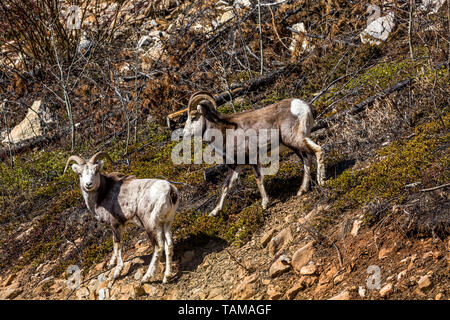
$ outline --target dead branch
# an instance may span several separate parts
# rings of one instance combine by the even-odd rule
[[[450,186],[450,183],[448,183],[446,184],[430,188],[418,190],[421,192],[424,192],[431,191],[443,188]]]
[[[383,91],[376,94],[355,105],[354,107],[348,110],[344,110],[333,115],[325,119],[321,119],[317,121],[315,126],[312,128],[311,132],[317,131],[317,130],[329,127],[329,124],[349,115],[354,115],[364,111],[366,107],[372,103],[377,99],[384,97],[394,92],[398,91],[402,89],[407,85],[413,81],[409,78],[399,82]]]

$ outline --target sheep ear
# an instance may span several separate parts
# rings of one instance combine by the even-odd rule
[[[79,175],[81,175],[82,171],[83,171],[83,167],[82,165],[74,164],[71,166],[73,171]]]
[[[99,160],[97,163],[96,172],[100,172],[102,169],[104,165],[104,161],[103,160]]]

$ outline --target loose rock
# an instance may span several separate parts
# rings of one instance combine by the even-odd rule
[[[348,290],[344,290],[344,291],[333,297],[327,300],[350,300],[350,292]]]
[[[418,283],[418,288],[423,291],[427,291],[432,288],[432,283],[429,275],[425,275],[420,278],[417,283]]]
[[[315,251],[314,247],[313,246],[313,242],[311,242],[296,251],[293,256],[292,261],[292,265],[293,267],[296,271],[300,271],[302,267],[306,265],[311,259]]]
[[[386,297],[393,291],[393,287],[392,283],[389,283],[387,284],[381,288],[379,292],[381,297]]]
[[[269,274],[271,278],[273,278],[277,277],[291,269],[291,266],[287,264],[283,263],[284,262],[279,259],[277,259],[272,265],[269,270]]]

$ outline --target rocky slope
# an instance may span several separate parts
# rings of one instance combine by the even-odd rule
[[[2,147],[0,151],[0,299],[449,299],[450,218],[449,197],[449,71],[448,8],[444,1],[401,1],[285,1],[261,8],[261,24],[255,1],[130,1],[101,1],[99,7],[89,7],[74,45],[78,55],[67,78],[73,89],[67,93],[74,110],[68,114],[62,82],[51,77],[59,72],[56,64],[37,63],[38,51],[19,56],[11,42],[3,43],[0,64],[0,103]],[[272,203],[267,210],[261,210],[259,193],[250,170],[244,170],[221,215],[207,217],[217,200],[224,177],[209,166],[195,165],[173,166],[170,157],[174,142],[170,140],[171,130],[165,127],[167,114],[185,107],[190,93],[201,88],[215,93],[221,112],[230,113],[264,106],[293,95],[312,102],[318,125],[313,131],[313,139],[324,146],[328,181],[324,188],[313,185],[312,191],[301,197],[295,196],[303,173],[297,156],[284,153],[278,174],[264,180]],[[112,272],[105,267],[112,251],[111,232],[97,223],[84,206],[75,174],[61,175],[67,157],[72,153],[89,154],[99,150],[108,150],[116,164],[105,169],[143,177],[163,177],[180,183],[182,201],[174,226],[176,275],[169,284],[161,284],[162,273],[143,286],[139,281],[150,261],[152,249],[144,234],[134,227],[126,232],[123,251],[125,266],[119,279],[111,281]],[[77,142],[74,151],[70,151],[70,120],[73,116]],[[173,128],[183,123],[183,116],[171,124]],[[40,105],[37,118],[30,107]],[[61,19],[67,17],[66,8],[62,8]],[[204,180],[205,168],[211,176]]]

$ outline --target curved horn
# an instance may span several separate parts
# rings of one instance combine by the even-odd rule
[[[76,155],[71,155],[68,159],[66,163],[66,164],[63,175],[65,173],[71,161],[74,161],[78,163],[76,164],[83,165],[87,162],[85,160],[80,157]]]
[[[110,161],[112,163],[114,163],[110,157],[106,152],[102,151],[100,151],[93,155],[88,162],[92,164],[95,164],[100,158],[104,157]]]
[[[215,110],[216,108],[217,110],[217,104],[216,106],[215,100],[208,92],[204,91],[198,91],[193,94],[190,99],[188,105],[188,114],[191,114],[192,111],[196,110],[197,105],[203,100],[207,100],[211,102]]]

